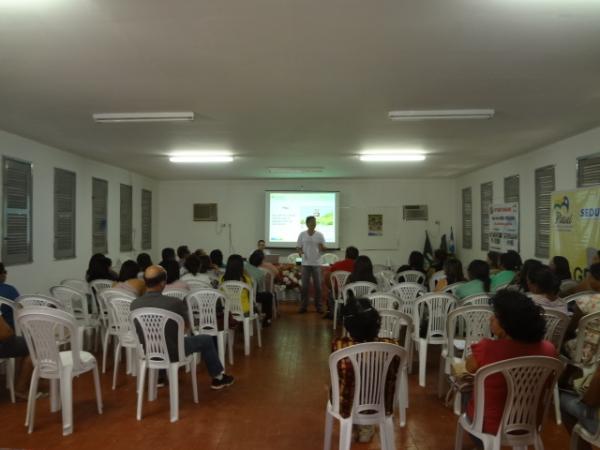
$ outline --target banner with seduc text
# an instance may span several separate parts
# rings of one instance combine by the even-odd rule
[[[550,257],[557,256],[564,256],[569,260],[572,273],[575,279],[582,279],[590,263],[600,244],[600,187],[578,189],[570,191],[558,191],[553,193],[551,199],[550,244]]]
[[[489,250],[504,253],[510,250],[519,251],[519,203],[504,203],[502,204],[495,204],[491,205],[490,218],[489,245]]]

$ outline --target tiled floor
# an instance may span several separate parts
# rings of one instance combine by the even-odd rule
[[[188,448],[228,450],[297,449],[317,450],[323,447],[324,413],[328,390],[327,360],[331,335],[331,322],[322,319],[315,313],[296,315],[294,305],[285,305],[282,316],[263,332],[263,348],[259,349],[253,344],[251,356],[244,358],[240,338],[236,345],[236,364],[228,370],[236,377],[236,384],[227,390],[215,392],[209,389],[209,380],[203,367],[199,374],[199,404],[193,404],[189,376],[180,371],[180,420],[173,424],[169,422],[168,389],[160,389],[157,402],[144,402],[144,416],[141,422],[135,421],[135,379],[124,375],[123,364],[117,389],[111,391],[111,374],[102,375],[104,407],[104,414],[97,415],[90,373],[74,381],[75,396],[74,409],[75,418],[74,433],[68,437],[61,437],[61,415],[49,413],[48,400],[39,400],[34,432],[29,436],[24,425],[25,403],[10,404],[3,389],[0,398],[0,447],[83,449]],[[397,449],[424,450],[452,450],[457,417],[442,405],[436,394],[437,355],[431,354],[427,389],[418,387],[415,374],[410,376],[410,405],[406,428],[396,428]],[[568,448],[568,436],[564,428],[555,424],[552,415],[546,424],[543,439],[547,450],[564,450]],[[376,438],[372,444],[355,444],[353,448],[365,450],[380,448]]]

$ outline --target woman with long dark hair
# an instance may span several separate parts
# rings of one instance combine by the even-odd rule
[[[425,260],[424,256],[421,252],[417,251],[412,251],[409,256],[408,264],[400,267],[397,271],[397,273],[408,270],[413,270],[421,272],[425,275]]]
[[[572,276],[568,259],[562,256],[554,256],[551,260],[549,266],[550,270],[556,275],[561,282],[565,280],[571,280]]]
[[[515,280],[515,277],[521,266],[521,256],[516,252],[511,250],[500,255],[500,270],[492,277],[491,286],[491,292],[495,292],[499,287],[507,285]]]
[[[561,281],[558,278],[547,266],[541,266],[533,269],[528,272],[527,279],[528,290],[532,299],[539,305],[545,308],[556,309],[567,314],[567,305],[560,301],[559,297],[559,293]]]
[[[86,272],[86,281],[89,282],[99,279],[105,279],[109,280],[116,281],[118,277],[111,269],[111,260],[101,253],[97,253],[92,256],[89,262],[88,268]]]
[[[473,260],[469,265],[467,270],[469,279],[470,281],[459,287],[456,291],[456,296],[460,299],[473,295],[486,293],[490,291],[491,282],[489,274],[489,266],[485,261],[479,260]]]
[[[456,258],[450,258],[445,261],[444,267],[444,271],[446,278],[441,280],[436,284],[435,291],[440,292],[450,285],[456,283],[465,281],[462,264],[460,260]]]
[[[146,289],[144,280],[138,278],[140,268],[136,261],[128,260],[121,265],[118,282],[113,285],[113,287],[125,290],[132,293],[137,296],[143,295]]]
[[[229,256],[224,274],[221,278],[221,282],[226,281],[240,281],[252,286],[252,280],[244,270],[244,262],[242,256],[238,254],[234,254]],[[242,309],[244,313],[249,313],[250,309],[250,300],[248,291],[244,290],[242,294],[241,303],[242,301]]]
[[[362,255],[356,259],[354,264],[354,268],[352,272],[348,277],[346,283],[359,282],[370,282],[376,284],[378,283],[374,275],[372,262],[368,256]]]

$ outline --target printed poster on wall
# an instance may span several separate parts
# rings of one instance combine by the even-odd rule
[[[550,245],[550,257],[557,256],[565,256],[569,261],[574,279],[582,279],[590,263],[600,244],[600,187],[596,187],[565,191],[558,191],[553,193],[551,198]]]
[[[505,203],[501,204],[495,204],[491,206],[490,217],[489,244],[489,250],[504,253],[509,250],[519,251],[519,218],[518,203]]]

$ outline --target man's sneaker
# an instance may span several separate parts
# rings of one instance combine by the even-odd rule
[[[215,390],[219,390],[232,385],[234,383],[234,379],[231,375],[223,374],[221,378],[222,379],[213,378],[211,385],[211,389]]]

